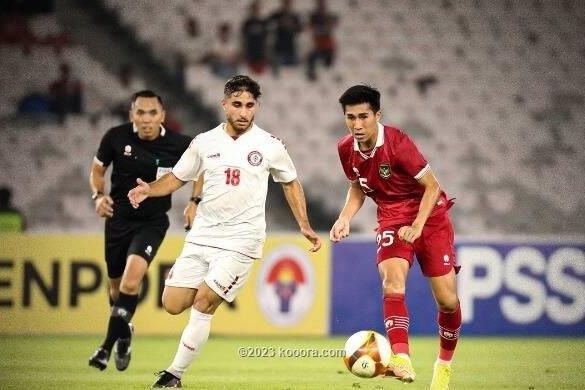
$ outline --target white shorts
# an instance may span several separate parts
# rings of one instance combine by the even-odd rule
[[[204,282],[221,297],[228,302],[232,302],[248,278],[254,259],[248,256],[233,251],[185,242],[184,248],[171,269],[165,282],[166,286],[175,287],[198,288]]]

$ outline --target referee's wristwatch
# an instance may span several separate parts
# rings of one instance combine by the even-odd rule
[[[103,196],[104,196],[104,193],[99,191],[98,191],[94,193],[93,193],[91,197],[92,200],[94,201]]]
[[[193,201],[197,206],[202,200],[203,199],[199,196],[194,196],[196,197],[192,197],[189,199],[192,203]]]

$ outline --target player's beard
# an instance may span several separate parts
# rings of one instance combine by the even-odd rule
[[[247,121],[247,126],[244,128],[241,127],[243,123],[236,120],[228,116],[227,119],[228,122],[234,131],[238,133],[242,133],[248,130],[252,124],[254,120],[254,116],[253,115],[248,123]]]

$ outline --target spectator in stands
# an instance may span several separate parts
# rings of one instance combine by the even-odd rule
[[[183,127],[180,121],[179,120],[173,113],[170,109],[166,109],[166,113],[164,123],[165,128],[175,133],[182,133],[183,129]]]
[[[26,221],[22,212],[12,206],[11,200],[12,196],[12,191],[7,187],[0,187],[0,232],[4,233],[7,232],[22,232],[26,230]]]
[[[20,99],[18,105],[18,113],[22,115],[31,116],[42,116],[53,112],[53,108],[51,100],[46,94],[40,93],[35,91],[27,94]]]
[[[301,32],[302,26],[299,15],[292,10],[291,0],[282,0],[280,9],[271,15],[268,21],[270,30],[274,33],[273,41],[272,54],[271,59],[273,74],[277,76],[279,72],[280,66],[294,66],[298,64],[296,41],[297,35]]]
[[[243,23],[242,30],[244,54],[247,64],[251,71],[257,74],[263,74],[266,64],[266,42],[268,35],[268,22],[260,17],[260,4],[258,0],[254,0],[251,4],[249,10],[249,14],[247,18]]]
[[[143,90],[146,88],[144,82],[135,75],[134,69],[131,64],[124,64],[120,69],[118,79],[121,87],[120,92],[116,99],[118,101],[111,110],[111,113],[119,117],[121,121],[125,122],[128,118],[128,101],[135,91]]]
[[[437,77],[433,74],[429,74],[417,78],[414,81],[418,91],[421,96],[424,97],[426,96],[428,90],[433,86],[438,83],[438,81]]]
[[[31,47],[36,43],[36,39],[33,33],[30,31],[27,19],[16,9],[10,9],[15,7],[9,7],[7,9],[3,7],[3,11],[0,17],[0,43],[15,44],[21,45],[24,53],[26,54],[30,53]]]
[[[198,62],[204,55],[204,41],[203,41],[199,23],[197,19],[189,15],[185,20],[183,37],[181,38],[180,47],[181,52],[185,59],[186,63],[193,63]]]
[[[336,46],[333,31],[337,23],[337,16],[329,12],[328,13],[326,0],[316,0],[316,8],[310,16],[310,21],[309,26],[312,36],[314,46],[308,57],[307,68],[307,77],[311,80],[316,80],[316,65],[317,61],[322,61],[326,67],[330,67],[334,63]]]
[[[68,35],[64,33],[60,32],[45,36],[40,43],[47,45],[52,46],[56,54],[60,55],[63,51],[63,48],[67,47],[71,45],[71,41]]]
[[[229,23],[225,22],[218,25],[217,35],[218,34],[210,52],[204,57],[203,61],[210,64],[212,73],[218,77],[218,78],[227,79],[238,73],[238,69],[240,61],[240,53],[238,47],[238,43],[232,38],[232,27]]]
[[[185,70],[192,64],[199,63],[206,53],[206,47],[205,43],[208,41],[203,38],[198,20],[192,16],[187,16],[184,21],[184,28],[182,36],[179,37],[179,48],[175,60],[175,64],[176,83],[179,88],[184,91],[185,89]]]
[[[72,78],[70,67],[67,63],[62,63],[59,68],[60,72],[59,78],[50,84],[49,91],[53,104],[54,112],[59,115],[61,122],[67,113],[82,113],[83,109],[82,86],[79,80]]]
[[[57,54],[61,53],[63,47],[70,45],[70,40],[67,34],[61,32],[45,33],[39,36],[30,28],[29,21],[29,17],[38,13],[48,13],[54,11],[52,1],[4,1],[1,4],[2,13],[0,15],[0,43],[4,43],[21,45],[23,50],[24,54],[29,54],[33,46],[38,44],[52,46]]]

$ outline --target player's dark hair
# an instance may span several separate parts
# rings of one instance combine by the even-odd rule
[[[224,96],[227,98],[234,93],[239,92],[249,92],[254,98],[256,101],[261,96],[261,92],[259,84],[255,81],[249,77],[244,75],[236,75],[227,81],[224,87]]]
[[[131,104],[134,104],[138,98],[142,97],[145,98],[156,98],[161,106],[164,108],[164,105],[161,97],[151,90],[142,90],[133,94],[131,100]]]
[[[346,90],[339,99],[339,103],[341,104],[344,114],[345,113],[347,105],[355,105],[364,103],[368,103],[375,114],[380,110],[380,92],[375,88],[364,84],[359,85],[355,85]]]

